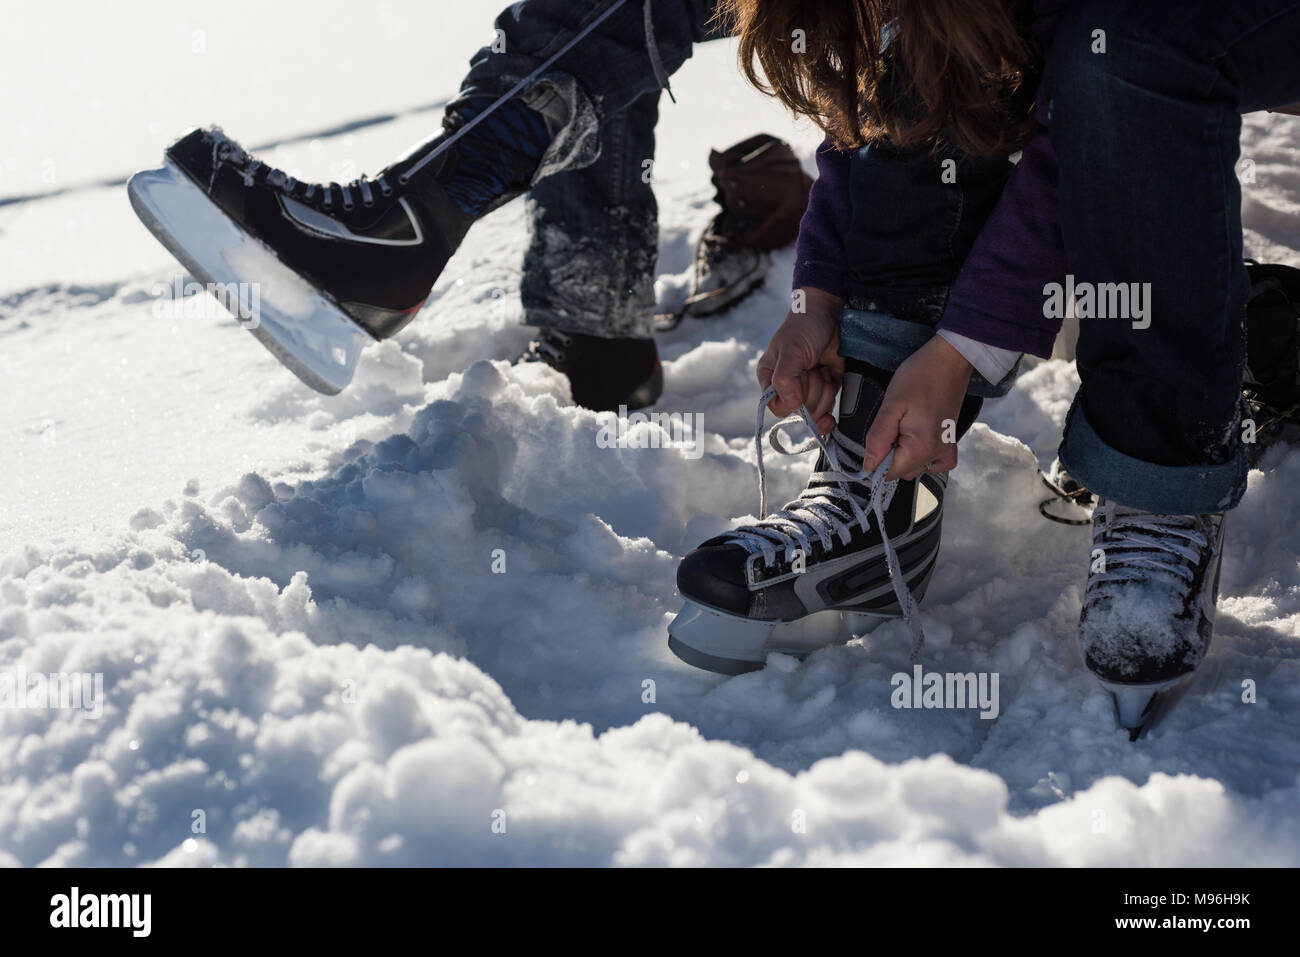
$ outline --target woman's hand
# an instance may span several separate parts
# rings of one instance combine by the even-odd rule
[[[866,439],[864,469],[875,470],[894,445],[898,448],[886,479],[914,479],[926,471],[948,471],[957,465],[955,422],[959,414],[973,369],[969,362],[943,336],[936,336],[901,364],[893,376]],[[950,429],[945,427],[945,422],[953,423]]]
[[[837,425],[831,411],[835,405],[844,369],[843,359],[838,356],[840,316],[845,300],[818,289],[806,287],[804,291],[806,309],[802,312],[791,311],[772,338],[757,367],[757,377],[762,390],[774,386],[778,393],[768,406],[775,415],[785,417],[805,404],[822,434],[830,433]]]

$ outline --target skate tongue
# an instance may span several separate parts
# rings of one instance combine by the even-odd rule
[[[842,383],[837,420],[841,433],[860,445],[865,443],[866,436],[883,399],[891,374],[856,360],[846,360],[846,368]]]
[[[1197,516],[1155,514],[1121,505],[1117,502],[1102,500],[1094,517],[1093,545],[1106,555],[1106,568],[1089,576],[1087,590],[1111,584],[1125,585],[1134,581],[1163,583],[1178,593],[1185,594],[1196,585],[1195,568],[1202,550],[1211,546],[1210,535]]]
[[[837,433],[845,439],[859,447],[864,446],[866,436],[882,401],[890,377],[888,373],[857,360],[846,360],[846,370],[842,381],[837,420],[838,424]],[[838,462],[823,452],[819,455],[814,472],[826,472],[838,469]],[[864,491],[869,498],[870,490],[868,486]]]

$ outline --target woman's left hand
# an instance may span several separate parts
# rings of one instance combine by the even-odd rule
[[[893,376],[866,439],[864,469],[874,470],[895,445],[897,450],[887,479],[914,479],[926,471],[941,472],[950,470],[957,465],[956,431],[955,426],[973,370],[969,362],[943,336],[936,336],[901,364]]]

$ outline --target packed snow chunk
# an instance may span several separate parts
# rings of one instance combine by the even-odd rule
[[[166,522],[166,518],[161,513],[154,509],[147,508],[139,511],[130,518],[130,526],[133,530],[140,531],[158,527]]]

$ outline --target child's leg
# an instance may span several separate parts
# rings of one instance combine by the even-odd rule
[[[1244,355],[1244,307],[1249,286],[1242,261],[1241,194],[1234,167],[1239,155],[1240,113],[1293,102],[1300,96],[1300,60],[1294,50],[1300,31],[1300,4],[1292,0],[1160,0],[1138,4],[1109,0],[1081,0],[1062,20],[1048,58],[1049,125],[1060,166],[1060,208],[1069,270],[1079,288],[1100,293],[1094,300],[1112,309],[1127,297],[1129,318],[1081,318],[1077,360],[1083,384],[1068,422],[1060,457],[1070,473],[1099,494],[1148,511],[1184,514],[1219,512],[1236,504],[1245,488],[1246,458],[1238,422]]]
[[[532,242],[525,258],[521,293],[526,324],[609,338],[651,338],[654,307],[654,277],[658,251],[658,209],[652,186],[646,181],[644,161],[654,156],[660,93],[651,91],[609,119],[600,127],[600,158],[585,168],[565,171],[542,180],[528,193]]]
[[[599,128],[599,158],[589,166],[561,171],[538,182],[527,195],[532,240],[524,260],[521,294],[526,323],[542,330],[526,357],[546,362],[567,377],[576,404],[596,411],[640,408],[657,402],[662,392],[662,369],[653,336],[654,280],[658,254],[658,209],[653,189],[645,176],[644,160],[653,158],[660,92],[652,91],[604,121]]]
[[[648,37],[642,0],[629,0],[542,74],[534,84],[472,134],[490,141],[465,144],[466,162],[446,187],[456,200],[468,193],[476,216],[529,186],[532,242],[525,260],[522,294],[527,323],[543,328],[526,357],[547,362],[568,377],[576,404],[598,410],[645,407],[656,402],[662,391],[662,369],[652,336],[654,271],[658,252],[657,205],[643,164],[654,157],[654,132],[662,83],[690,57],[694,44],[717,35],[711,22],[715,0],[655,0],[649,7],[654,22]],[[447,126],[453,129],[470,120],[611,9],[609,0],[524,0],[497,18],[498,41],[475,56],[459,97],[447,110]],[[505,182],[498,157],[517,154],[521,146],[534,146],[525,163],[504,165],[529,170],[524,181]],[[517,131],[534,126],[544,118],[546,138],[521,140]]]

